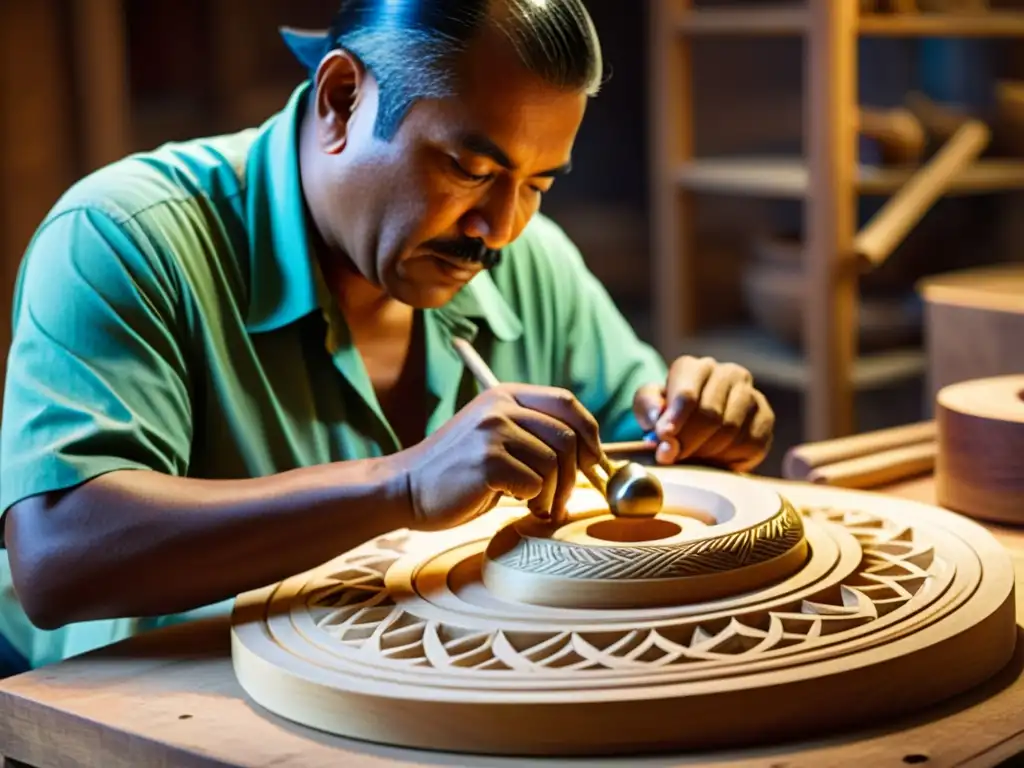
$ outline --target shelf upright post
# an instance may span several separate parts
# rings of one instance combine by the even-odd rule
[[[130,113],[127,55],[127,31],[124,0],[75,0],[70,7],[75,31],[75,60],[74,64],[75,88],[89,96],[82,101],[80,129],[83,136],[83,158],[80,168],[81,176],[106,164],[120,159],[130,151]]]
[[[804,255],[807,286],[803,321],[809,379],[805,398],[804,439],[810,442],[848,435],[855,431],[854,368],[857,355],[858,281],[853,249],[856,222],[857,180],[858,86],[857,82],[858,0],[809,0],[810,25],[805,40],[805,138],[809,167],[809,189],[804,205],[806,241]]]
[[[680,28],[680,23],[691,9],[692,0],[652,0],[647,6],[649,15],[650,129],[650,182],[653,318],[654,341],[661,354],[671,360],[683,352],[681,342],[695,334],[697,312],[694,285],[694,237],[693,192],[683,188],[678,179],[680,168],[693,157],[693,125],[691,40]]]

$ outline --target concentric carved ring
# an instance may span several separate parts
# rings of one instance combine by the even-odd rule
[[[511,601],[489,589],[483,580],[484,552],[493,536],[525,513],[509,505],[456,530],[433,533],[400,532],[374,540],[314,570],[238,598],[232,620],[232,657],[240,684],[256,702],[283,717],[336,734],[408,747],[500,754],[635,754],[650,750],[732,748],[893,721],[982,683],[1012,659],[1017,635],[1012,561],[992,536],[975,522],[936,507],[854,491],[764,481],[765,488],[790,500],[801,519],[808,556],[792,575],[727,597],[651,607],[565,608]],[[742,478],[676,468],[659,470],[665,489],[706,488],[708,482],[723,482],[727,499],[743,492]]]
[[[605,608],[674,605],[721,598],[766,585],[792,574],[804,564],[808,550],[801,518],[791,504],[766,485],[714,472],[694,473],[690,486],[667,487],[665,509],[654,519],[631,520],[611,516],[597,494],[581,490],[571,503],[571,522],[558,528],[529,515],[502,528],[489,543],[484,556],[483,581],[502,600],[572,608]]]

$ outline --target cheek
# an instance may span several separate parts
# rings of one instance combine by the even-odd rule
[[[436,174],[422,173],[414,177],[411,183],[405,186],[404,203],[403,207],[409,222],[415,229],[417,238],[420,242],[443,236],[452,236],[458,233],[460,219],[472,208],[476,199],[472,191],[452,189],[452,185],[438,178]]]

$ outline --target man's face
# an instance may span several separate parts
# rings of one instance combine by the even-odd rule
[[[516,239],[540,206],[543,195],[569,166],[572,147],[585,110],[586,94],[556,90],[525,71],[509,45],[495,33],[483,33],[460,62],[457,97],[416,102],[391,142],[372,137],[377,111],[376,84],[368,77],[358,89],[357,103],[348,124],[344,146],[330,161],[320,208],[326,212],[325,236],[350,257],[357,271],[396,300],[421,308],[442,306],[483,268],[481,261],[486,249],[501,249]]]

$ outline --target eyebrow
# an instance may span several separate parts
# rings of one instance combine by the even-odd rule
[[[515,170],[515,166],[504,151],[488,137],[479,133],[471,133],[463,136],[459,142],[462,147],[470,152],[488,157],[501,166],[509,170]],[[572,160],[560,166],[533,174],[534,176],[551,177],[564,176],[572,171]]]

